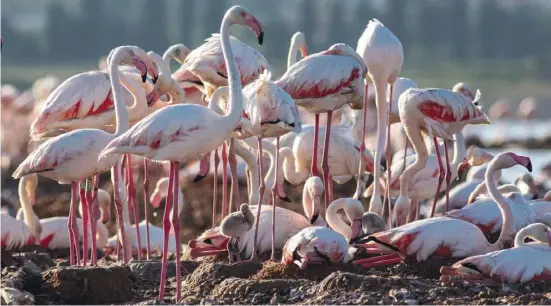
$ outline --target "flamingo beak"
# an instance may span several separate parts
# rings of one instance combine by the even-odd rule
[[[278,197],[282,200],[286,202],[291,202],[290,198],[289,198],[284,189],[283,185],[279,185],[279,183],[276,188],[276,190]]]
[[[362,233],[362,222],[361,218],[359,219],[355,219],[352,223],[351,227],[352,231],[350,239],[350,241],[353,241],[357,239]]]
[[[132,60],[132,65],[134,65],[140,72],[142,81],[144,84],[147,80],[147,76],[148,70],[146,63],[136,56],[134,56]]]
[[[195,183],[200,181],[205,178],[208,174],[210,170],[210,153],[207,153],[201,158],[200,163],[200,167],[199,172],[193,181]]]
[[[468,159],[464,159],[459,165],[458,168],[458,172],[462,173],[464,171],[470,166]]]
[[[147,104],[149,107],[154,105],[158,100],[160,96],[160,94],[158,90],[157,89],[153,89],[147,96]]]
[[[307,46],[302,46],[301,48],[300,46],[300,50],[299,48],[302,57],[304,58],[308,56],[308,50]]]
[[[162,197],[159,191],[155,190],[157,191],[154,191],[150,198],[151,204],[153,208],[158,208],[160,205],[162,198]]]

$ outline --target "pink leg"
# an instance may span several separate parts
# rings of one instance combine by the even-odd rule
[[[435,146],[436,155],[439,167],[440,172],[439,173],[438,182],[436,192],[431,210],[430,218],[434,217],[435,210],[437,201],[438,199],[437,197],[439,193],[443,180],[444,180],[445,172],[441,158],[440,152],[437,139],[436,137],[433,137],[434,146]]]
[[[119,234],[117,232],[117,241],[116,246],[117,244],[116,251],[116,256],[118,262],[122,261],[122,247],[121,247]]]
[[[146,260],[150,260],[151,251],[150,242],[149,219],[149,183],[149,179],[148,162],[147,158],[144,158],[143,164],[144,168],[144,212],[146,224]]]
[[[172,219],[172,223],[176,245],[176,302],[180,301],[181,297],[181,281],[180,258],[180,251],[181,247],[180,240],[180,224],[178,210],[178,202],[179,180],[179,162],[173,161],[171,165],[172,176],[174,177],[173,190]]]
[[[392,206],[391,201],[392,203],[390,192],[391,167],[390,144],[390,136],[391,122],[392,100],[393,82],[390,86],[389,108],[388,111],[387,132],[385,157],[387,166],[387,175],[386,179],[387,183],[387,191],[385,196],[388,200],[387,204],[388,206],[389,216],[392,216]],[[388,217],[391,218],[393,217]]]
[[[78,252],[79,254],[78,228],[76,222],[77,197],[78,188],[78,184],[76,181],[72,181],[71,186],[71,199],[69,215],[68,222],[68,228],[70,239],[70,261],[71,267],[79,263],[79,257]]]
[[[332,184],[332,182],[329,182],[329,175],[328,158],[329,152],[330,134],[331,126],[332,110],[327,113],[327,120],[325,137],[325,141],[323,155],[322,166],[324,186],[326,190],[329,190],[329,184]],[[329,192],[325,192],[325,208],[326,211],[329,204]]]
[[[213,194],[212,215],[212,228],[214,228],[216,224],[217,201],[217,190],[218,188],[217,183],[218,175],[219,157],[217,151],[218,150],[214,150],[214,171],[213,176],[214,174]]]
[[[222,168],[223,173],[222,182],[222,219],[226,216],[227,208],[227,174],[228,158],[226,149],[226,145],[224,142],[222,149],[222,162],[223,170]]]
[[[311,168],[311,172],[312,176],[319,176],[319,172],[317,166],[317,155],[318,149],[319,129],[319,114],[315,114],[314,136],[313,151],[313,155]]]
[[[127,180],[128,197],[127,197],[129,205],[134,209],[130,210],[133,211],[133,216],[136,232],[138,251],[139,249],[137,256],[138,260],[141,260],[141,249],[142,251],[141,242],[141,237],[138,224],[139,224],[139,207],[135,200],[135,194],[133,174],[131,158],[130,154],[127,154],[127,174],[128,182]]]
[[[97,242],[96,238],[97,228],[97,217],[99,212],[97,196],[95,199],[94,196],[93,185],[94,183],[92,178],[86,180],[86,192],[85,196],[88,204],[88,210],[90,223],[91,235],[91,265],[97,265]]]
[[[159,293],[159,300],[162,301],[164,300],[164,295],[166,279],[166,270],[168,262],[168,243],[171,225],[171,222],[169,217],[171,210],[171,206],[173,202],[173,192],[169,192],[174,190],[174,178],[173,165],[171,161],[171,165],[169,173],[169,179],[168,190],[164,213],[163,218],[163,251],[162,256],[161,277]]]
[[[262,146],[262,139],[258,137],[258,152],[259,174],[259,197],[257,207],[257,213],[255,221],[255,231],[253,247],[252,255],[251,260],[258,260],[257,249],[259,222],[261,210],[261,204],[265,188],[263,165],[262,154],[263,151]]]
[[[276,250],[275,243],[275,225],[276,197],[277,189],[278,175],[278,171],[276,171],[275,178],[272,188],[272,243],[272,251],[270,260],[275,261],[276,261],[275,254]],[[280,146],[279,141],[279,137],[276,137],[276,152],[275,169],[279,169],[280,165],[279,164],[279,148]]]
[[[235,154],[234,143],[234,139],[232,138],[230,139],[228,159],[230,167],[231,179],[231,193],[233,193],[233,196],[230,196],[230,201],[233,201],[235,211],[239,210],[240,201],[240,196],[238,183],[237,168],[237,162]],[[231,213],[232,205],[229,205],[228,210],[228,214]]]
[[[368,104],[368,84],[366,83],[364,87],[364,108],[363,112],[362,133],[360,145],[360,153],[361,163],[363,167],[363,158],[365,150],[365,144],[366,124],[366,120]],[[364,171],[361,166],[359,170],[358,168],[358,176],[357,189],[359,192],[361,188],[360,184],[362,184],[361,181],[362,174]]]
[[[86,180],[80,182],[80,198],[82,206],[82,219],[83,241],[83,266],[86,266],[88,262],[88,252],[89,248],[88,239],[88,232],[89,216],[88,203],[86,197]]]
[[[123,219],[123,210],[119,192],[119,177],[122,173],[120,171],[119,165],[117,162],[114,166],[114,199],[117,217],[117,222],[119,229],[120,236],[119,239],[121,242],[122,255],[124,263],[128,263],[132,254],[127,254],[126,249],[127,244],[125,232],[125,227]]]
[[[385,189],[384,191],[383,194],[383,216],[385,213],[385,211],[388,215],[388,227],[391,228],[392,228],[393,223],[392,222],[392,207],[390,201],[389,202],[385,210],[384,206],[387,201],[387,194],[388,194]]]
[[[417,201],[413,200],[410,200],[410,208],[406,222],[407,223],[408,223],[412,222],[416,220],[415,217],[417,209],[417,205],[418,205]]]
[[[332,203],[334,199],[333,180],[331,175],[329,175],[329,182],[330,182],[328,187],[329,203]]]
[[[447,168],[445,180],[446,180],[446,191],[445,195],[446,203],[446,208],[445,212],[449,211],[449,192],[451,181],[451,171],[448,154],[448,145],[446,140],[444,140],[444,144],[445,158],[446,166]]]

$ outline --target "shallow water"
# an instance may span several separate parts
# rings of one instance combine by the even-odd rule
[[[473,135],[477,135],[483,143],[490,143],[499,140],[505,141],[533,139],[542,139],[551,136],[551,120],[532,120],[528,121],[510,120],[494,120],[491,125],[469,125],[464,128],[464,135],[467,137]]]

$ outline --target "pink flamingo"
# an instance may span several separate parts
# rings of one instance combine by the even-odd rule
[[[489,108],[489,114],[492,119],[503,119],[511,117],[511,108],[507,100],[502,99],[497,101]]]
[[[472,101],[475,100],[475,95],[473,92],[466,83],[462,82],[458,82],[460,83],[456,83],[452,88],[452,91],[463,94],[466,97]]]
[[[457,280],[487,284],[498,284],[503,282],[510,283],[522,283],[540,280],[547,280],[551,279],[551,215],[550,213],[536,223],[528,225],[518,232],[515,238],[514,247],[510,249],[494,251],[483,255],[478,255],[461,260],[450,267],[445,266],[441,268],[441,281],[448,282]],[[527,237],[535,240],[535,242],[528,243],[524,242]]]
[[[437,137],[448,139],[454,134],[462,130],[466,124],[490,124],[489,120],[481,109],[463,95],[446,89],[418,89],[410,88],[400,96],[399,105],[401,121],[416,153],[416,161],[404,170],[400,180],[400,195],[395,205],[402,207],[408,205],[408,194],[410,181],[413,175],[425,167],[428,156],[427,148],[423,140],[422,131],[426,132],[434,141],[440,173],[436,190],[438,193],[445,174],[446,180],[446,200],[448,204],[449,188],[452,176],[451,169],[448,163],[446,172],[442,163],[437,141]],[[444,141],[444,156],[448,155],[447,145]],[[477,91],[477,95],[474,101],[480,101],[480,91]],[[432,213],[437,199],[437,194],[435,194]]]
[[[101,154],[101,158],[113,154],[129,153],[143,156],[154,161],[171,161],[169,190],[173,190],[174,196],[168,198],[163,219],[164,239],[163,256],[159,299],[163,300],[166,277],[168,238],[171,223],[169,216],[171,205],[173,214],[172,226],[179,246],[179,218],[177,214],[177,204],[178,192],[178,170],[179,162],[191,159],[212,151],[221,145],[235,128],[239,122],[243,109],[243,98],[241,92],[240,74],[233,55],[229,40],[229,28],[233,23],[249,27],[257,35],[260,45],[263,40],[262,26],[258,20],[244,8],[240,6],[234,6],[227,11],[222,22],[221,28],[222,46],[230,82],[230,109],[228,114],[220,116],[213,110],[215,101],[211,101],[208,108],[199,105],[189,104],[169,106],[150,115],[139,122],[126,132],[109,143]],[[176,301],[180,300],[181,290],[180,259],[179,248],[177,248],[176,256],[177,276],[177,286]]]
[[[527,120],[531,119],[536,115],[537,105],[537,101],[532,97],[525,97],[519,104],[517,113],[518,117],[522,120]]]
[[[327,113],[327,124],[325,138],[324,152],[322,165],[324,184],[328,190],[329,178],[329,170],[328,161],[332,112],[348,103],[352,109],[361,109],[364,105],[363,78],[367,71],[362,58],[350,47],[342,43],[331,46],[328,50],[308,56],[288,68],[286,72],[276,83],[295,100],[296,105],[304,108],[316,116],[313,149],[317,147],[319,119],[319,113]],[[315,149],[312,161],[312,175],[317,176],[317,149]],[[329,206],[329,198],[326,192],[325,199],[325,207]]]
[[[501,249],[514,233],[515,217],[510,205],[497,190],[493,178],[495,171],[521,164],[531,172],[532,166],[530,158],[508,152],[497,155],[490,163],[485,178],[492,196],[498,204],[504,220],[499,238],[494,244],[490,244],[485,237],[483,232],[475,225],[466,221],[445,217],[437,217],[420,220],[382,232],[377,233],[367,238],[367,243],[360,245],[366,248],[369,253],[392,253],[392,254],[354,261],[366,268],[396,263],[402,261],[404,257],[414,257],[418,262],[426,260],[430,255],[456,258],[483,254]]]
[[[368,82],[374,82],[376,94],[377,118],[378,122],[377,131],[377,149],[375,152],[375,164],[380,165],[382,153],[386,142],[388,142],[385,157],[386,155],[387,164],[390,165],[390,118],[392,111],[392,101],[393,85],[401,71],[404,59],[402,44],[396,36],[377,19],[372,19],[368,24],[358,41],[357,52],[362,56],[368,71]],[[375,184],[374,194],[370,202],[370,211],[382,215],[383,209],[380,194],[379,187]],[[362,139],[361,152],[365,149],[364,138],[365,140],[365,125],[367,109],[364,109],[364,117],[362,133]],[[386,110],[386,103],[387,83],[391,83],[389,104]],[[391,166],[387,167],[387,185],[390,185],[389,181],[391,176]],[[380,174],[379,169],[375,169],[374,179],[377,183],[380,178]],[[387,141],[383,130],[387,126]],[[389,213],[390,211],[390,197],[389,199]]]
[[[121,46],[111,52],[110,74],[111,86],[114,91],[116,118],[117,127],[115,133],[111,134],[98,129],[80,129],[49,139],[36,148],[18,167],[12,176],[17,179],[29,174],[36,173],[64,184],[72,183],[72,194],[68,227],[74,246],[71,253],[71,264],[75,263],[75,249],[78,245],[76,218],[77,205],[76,201],[77,191],[77,182],[85,180],[114,166],[112,170],[113,179],[116,185],[118,182],[117,178],[120,173],[117,163],[119,157],[115,156],[98,161],[99,152],[113,139],[128,129],[128,111],[124,105],[122,89],[120,85],[118,66],[122,63],[129,64],[136,64],[144,77],[147,73],[147,67],[144,61],[136,54],[135,47]],[[124,226],[121,222],[120,198],[118,192],[118,186],[115,186],[115,201],[122,239],[123,248],[127,247],[125,243]],[[88,206],[83,185],[79,193],[84,204],[83,220],[86,225],[93,205]],[[87,242],[85,238],[84,249],[88,249]],[[93,233],[95,226],[95,221],[91,225]],[[93,238],[92,243],[95,250],[95,242]],[[125,256],[125,261],[129,260],[128,255]],[[87,230],[83,234],[87,237]],[[78,248],[76,255],[79,256]]]

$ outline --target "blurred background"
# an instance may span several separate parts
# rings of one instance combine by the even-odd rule
[[[2,51],[2,83],[12,83],[19,89],[29,87],[34,80],[47,74],[54,74],[62,80],[76,73],[97,68],[99,58],[118,45],[131,44],[162,53],[170,44],[183,43],[191,49],[201,44],[205,38],[219,31],[219,24],[224,11],[232,4],[242,4],[255,13],[266,27],[266,42],[260,49],[272,65],[276,76],[282,73],[291,35],[299,30],[305,33],[310,52],[317,52],[337,42],[347,43],[354,48],[369,19],[377,18],[392,30],[400,39],[404,47],[406,58],[402,75],[413,79],[422,87],[442,87],[449,88],[459,81],[467,82],[473,89],[480,88],[483,94],[484,105],[489,106],[498,99],[506,99],[514,111],[523,97],[532,96],[541,104],[551,101],[551,2],[544,0],[451,0],[447,1],[427,0],[408,1],[396,0],[283,0],[277,1],[179,0],[2,0],[1,27],[4,45]],[[251,33],[235,30],[232,34],[256,47]],[[539,107],[536,117],[551,117],[551,107]]]

